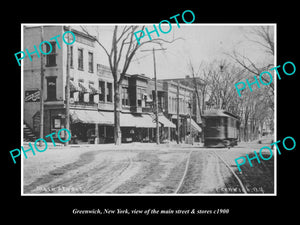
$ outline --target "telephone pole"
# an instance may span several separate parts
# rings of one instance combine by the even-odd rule
[[[68,130],[70,130],[70,115],[69,111],[70,105],[70,47],[71,46],[67,45],[67,58],[66,75],[66,91],[65,95],[66,99],[66,109],[65,124],[65,128]],[[70,41],[70,36],[68,33],[68,44]],[[68,142],[65,142],[65,146],[67,146],[69,144],[69,140]],[[70,26],[68,26],[68,30],[70,31]],[[67,134],[65,131],[65,138]]]
[[[152,51],[153,55],[154,69],[154,73],[155,89],[155,101],[154,106],[155,110],[154,111],[155,115],[156,131],[156,144],[160,144],[159,135],[159,128],[158,111],[158,101],[157,84],[156,68],[155,51],[160,50],[166,50],[166,48],[156,49],[153,48],[152,50],[140,50],[145,52],[148,51]]]
[[[154,48],[152,49],[153,53],[154,70],[155,87],[155,114],[156,130],[156,144],[159,144],[160,143],[159,136],[159,128],[158,111],[158,98],[157,85],[156,68],[155,52]]]
[[[43,60],[44,62],[43,54],[41,54],[41,78],[40,83],[41,81],[40,88],[40,138],[43,138],[44,120],[44,99],[43,95],[44,91],[44,71]],[[44,30],[42,25],[41,28],[41,44],[44,40]],[[42,146],[42,142],[44,141],[40,141],[39,144],[39,146]],[[40,46],[42,49],[43,51],[43,46],[44,45]]]
[[[177,144],[179,144],[180,140],[180,126],[179,111],[179,86],[180,88],[179,83],[179,81],[177,81],[177,98],[176,96],[177,104]]]

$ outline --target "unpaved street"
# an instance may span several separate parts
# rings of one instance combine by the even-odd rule
[[[243,145],[230,149],[209,149],[197,146],[186,145],[180,146],[145,144],[137,145],[129,144],[120,146],[106,145],[96,145],[76,147],[72,146],[66,147],[54,148],[23,160],[24,166],[23,178],[24,194],[49,194],[53,193],[58,194],[141,194],[174,194],[177,189],[177,194],[185,194],[242,193],[241,187],[232,173],[214,152],[220,156],[237,172],[234,162],[235,158],[257,150],[264,145],[253,144]],[[241,173],[236,173],[246,186],[248,193],[273,193],[274,179],[273,166],[273,159],[247,168]]]

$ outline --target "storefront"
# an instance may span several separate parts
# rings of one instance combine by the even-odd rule
[[[110,111],[104,111],[81,109],[70,109],[70,128],[72,135],[71,143],[74,143],[75,138],[77,143],[95,143],[114,143],[114,112]],[[154,114],[124,113],[124,112],[120,114],[120,124],[122,135],[122,142],[155,142],[156,132],[156,126]],[[55,132],[65,126],[65,109],[62,108],[58,109],[47,110],[47,123],[51,132]],[[170,140],[171,136],[171,130],[175,130],[176,125],[166,118],[164,115],[160,114],[158,120],[159,118],[160,141]]]
[[[106,137],[113,137],[113,122],[112,118],[107,116],[108,115],[98,111],[84,110],[70,110],[71,122],[71,126],[72,136],[76,136],[78,140],[83,142],[94,143],[96,137],[96,143],[105,143],[114,141]]]

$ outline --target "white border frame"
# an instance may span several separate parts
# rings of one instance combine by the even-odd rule
[[[277,196],[277,152],[278,151],[274,150],[274,193],[268,194],[264,194],[262,193],[258,194],[254,194],[250,193],[244,194],[233,193],[227,194],[180,194],[83,194],[79,193],[69,194],[53,194],[49,193],[45,194],[24,194],[23,177],[23,157],[21,157],[21,196],[132,196],[130,197],[139,196],[194,196],[192,197],[201,196],[262,196]],[[224,24],[220,23],[205,23],[201,24],[197,23],[190,24],[179,24],[182,26],[246,26],[274,26],[274,46],[275,44],[274,53],[274,67],[278,66],[277,65],[277,23],[228,23]],[[21,49],[24,49],[23,41],[24,31],[24,26],[39,26],[43,25],[48,26],[59,26],[57,25],[65,26],[94,25],[109,26],[118,25],[122,26],[127,25],[154,25],[149,23],[126,23],[122,24],[114,23],[111,24],[105,23],[45,23],[21,23]],[[24,67],[24,63],[21,63],[21,146],[23,146],[23,116],[24,110],[23,106],[24,92],[23,88],[24,76],[23,71]],[[277,140],[277,79],[274,79],[275,90],[274,97],[275,104],[274,119],[274,142],[278,141]],[[174,26],[176,24],[171,24]]]

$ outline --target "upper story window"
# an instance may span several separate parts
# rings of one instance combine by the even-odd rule
[[[137,106],[140,107],[145,107],[144,93],[146,93],[146,90],[145,89],[137,88],[137,95],[136,93],[137,99]]]
[[[88,52],[88,72],[94,73],[93,72],[93,53],[92,52]]]
[[[104,103],[105,99],[105,82],[103,81],[99,81],[99,86],[100,92],[99,97],[99,101],[103,101]]]
[[[73,46],[70,46],[70,66],[72,69],[74,65],[73,64]]]
[[[100,77],[101,73],[101,65],[99,64],[97,64],[97,75],[99,75]]]
[[[78,68],[79,70],[83,70],[84,69],[83,64],[83,49],[78,48]]]
[[[137,106],[140,107],[142,106],[142,92],[140,88],[137,88],[137,95],[136,93],[137,101]]]
[[[122,87],[122,105],[127,106],[129,105],[129,98],[128,91],[128,87]]]
[[[52,50],[51,53],[46,56],[46,66],[49,67],[56,66],[56,42],[54,41],[55,42],[50,42],[52,46]],[[50,52],[50,50],[51,50],[49,45],[47,43],[46,47],[46,51],[44,52]]]
[[[113,97],[112,90],[112,83],[107,82],[107,93],[106,94],[107,98],[107,102],[112,102],[112,95]]]

